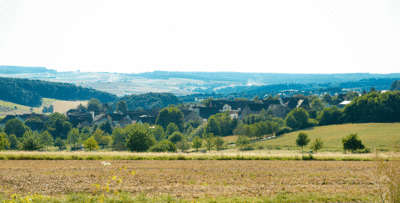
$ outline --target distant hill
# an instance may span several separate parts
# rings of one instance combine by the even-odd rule
[[[121,101],[125,101],[129,110],[135,110],[135,109],[140,107],[144,109],[158,108],[162,108],[166,107],[171,104],[176,104],[181,103],[181,102],[178,97],[171,93],[147,93],[145,94],[131,95],[122,97],[115,101],[111,103],[111,104],[115,110],[117,102]]]
[[[35,73],[57,73],[57,70],[47,69],[43,67],[31,67],[13,66],[0,66],[0,74],[18,74]]]
[[[62,100],[88,100],[92,98],[95,98],[99,100],[103,103],[110,102],[116,100],[117,96],[112,94],[99,91],[92,89],[80,87],[71,84],[65,83],[51,82],[38,80],[34,80],[13,78],[4,78],[0,77],[0,100],[8,101],[14,103],[33,107],[37,107],[41,105],[42,101],[42,97],[55,99]]]
[[[141,77],[151,79],[187,78],[186,79],[202,80],[207,82],[214,81],[232,81],[250,85],[257,84],[292,84],[329,83],[341,83],[349,81],[355,81],[374,78],[378,79],[381,78],[400,78],[400,73],[384,74],[357,73],[339,74],[300,74],[278,73],[256,73],[234,72],[180,72],[158,71],[151,72],[148,72],[136,74],[126,74],[135,77]],[[269,71],[268,69],[263,71]]]

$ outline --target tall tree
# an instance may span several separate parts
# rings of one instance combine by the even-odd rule
[[[298,136],[296,140],[296,143],[298,147],[299,145],[302,149],[303,152],[303,146],[306,146],[310,141],[310,139],[309,139],[307,134],[303,132],[299,132]]]
[[[9,145],[10,145],[8,141],[7,136],[5,133],[1,132],[0,133],[0,151],[4,149],[9,147]]]
[[[117,103],[117,110],[120,111],[120,112],[125,114],[128,110],[126,101],[122,101],[124,100],[120,101]]]
[[[111,135],[113,131],[113,129],[110,122],[108,121],[106,121],[102,123],[101,124],[99,128],[106,133],[110,134]]]
[[[205,128],[205,134],[213,133],[211,134],[215,135],[220,135],[220,129],[217,123],[215,118],[212,115],[209,120]]]
[[[376,92],[376,91],[375,87],[371,87],[370,91],[368,92],[371,93]]]
[[[321,149],[322,147],[323,149],[323,143],[321,139],[322,138],[316,138],[312,144],[311,145],[311,149],[313,149],[317,154],[317,151]]]
[[[129,135],[129,139],[126,145],[126,146],[130,151],[139,152],[143,152],[148,150],[154,143],[154,142],[149,135],[142,131],[135,130],[131,130],[128,134]]]
[[[354,134],[350,134],[346,137],[342,139],[343,149],[346,150],[351,150],[353,152],[358,149],[363,149],[366,147],[362,144],[361,140],[358,139],[357,134],[358,133],[352,133]]]
[[[80,133],[79,130],[80,129],[74,128],[69,132],[68,137],[68,141],[70,145],[71,150],[72,149],[72,145],[70,144],[73,144],[75,149],[76,145],[76,143],[79,142]]]
[[[52,146],[51,145],[53,141],[53,138],[51,134],[46,131],[45,130],[42,134],[41,132],[40,138],[42,145],[43,145],[47,148],[45,149],[48,150],[48,146]]]
[[[309,116],[307,112],[307,111],[302,108],[296,108],[289,112],[285,120],[285,124],[290,127],[293,128],[298,129],[302,129],[308,127],[308,122]]]
[[[116,128],[115,128],[111,136],[112,138],[112,149],[120,151],[128,149],[126,148],[126,144],[129,137],[123,128],[118,127]]]
[[[214,141],[214,145],[217,151],[220,151],[221,150],[224,143],[224,141],[221,137],[217,137],[212,141]]]
[[[90,111],[100,111],[102,110],[102,106],[101,102],[97,99],[92,98],[92,99],[89,100],[87,110]]]
[[[26,131],[25,128],[25,124],[24,126],[23,122],[18,119],[12,119],[6,122],[4,132],[8,135],[14,134],[15,135],[18,137],[22,137]]]
[[[329,104],[331,103],[332,99],[331,95],[327,94],[325,94],[322,98],[323,101]]]
[[[180,132],[183,132],[184,126],[184,117],[183,112],[175,107],[169,107],[162,110],[161,110],[156,120],[156,125],[161,125],[165,130],[170,123],[175,123],[176,126],[178,126]]]
[[[311,104],[311,109],[316,111],[319,112],[323,110],[324,108],[324,106],[322,102],[317,97],[316,100],[315,98]]]
[[[197,152],[199,150],[197,149],[202,147],[202,143],[204,141],[198,136],[197,136],[193,139],[193,143],[192,147],[196,149]]]
[[[209,133],[205,135],[206,147],[208,151],[209,149],[209,153],[212,148],[213,148],[214,142],[213,143],[214,135],[213,133]]]

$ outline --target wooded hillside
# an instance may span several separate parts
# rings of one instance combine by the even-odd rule
[[[63,100],[88,100],[92,98],[95,98],[99,100],[103,103],[113,101],[117,99],[117,96],[112,94],[99,91],[92,89],[75,86],[76,85],[65,83],[60,83],[37,80],[22,79],[16,78],[4,78],[0,77],[0,100],[12,102],[18,104],[34,107],[40,106],[42,103],[42,97]]]

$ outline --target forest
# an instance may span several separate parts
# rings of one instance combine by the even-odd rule
[[[113,101],[117,99],[116,95],[87,88],[79,87],[72,84],[65,83],[51,82],[39,80],[34,80],[14,78],[8,78],[0,77],[0,100],[2,100],[32,107],[39,107],[42,103],[42,98],[50,98],[62,100],[88,100],[92,98],[95,98],[104,103]]]

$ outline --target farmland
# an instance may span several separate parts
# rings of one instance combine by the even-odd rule
[[[0,166],[0,194],[6,196],[14,192],[23,195],[31,193],[55,196],[63,196],[73,193],[86,193],[93,194],[96,189],[93,185],[98,184],[104,185],[108,180],[108,174],[113,171],[112,175],[123,180],[121,184],[111,181],[109,194],[113,194],[117,188],[130,193],[134,196],[139,195],[144,195],[148,197],[155,197],[167,194],[175,198],[188,200],[214,198],[254,198],[260,200],[265,199],[273,201],[283,200],[290,201],[374,201],[378,200],[377,186],[373,184],[375,167],[374,162],[336,161],[235,161],[147,161],[141,160],[137,161],[119,160],[110,161],[111,166],[103,166],[99,160],[58,160],[46,161],[38,160],[34,161],[30,160],[21,161],[9,160],[2,160]],[[125,171],[122,167],[127,166]],[[133,170],[135,175],[130,174]]]

